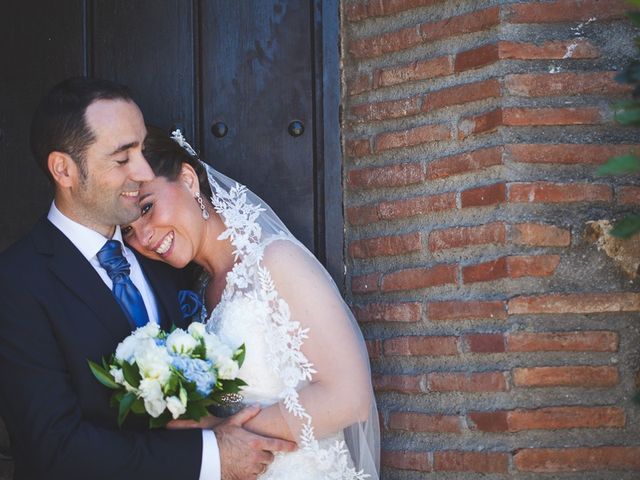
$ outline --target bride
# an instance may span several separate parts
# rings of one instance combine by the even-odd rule
[[[294,238],[271,209],[253,193],[197,159],[196,153],[177,130],[171,138],[155,127],[149,127],[144,154],[157,178],[143,185],[140,192],[141,218],[122,229],[125,240],[142,255],[182,268],[193,262],[202,267],[204,280],[200,282],[205,306],[202,317],[208,327],[233,347],[246,344],[246,358],[238,375],[249,384],[242,392],[245,403],[259,403],[262,407],[259,414],[243,426],[256,433],[296,441],[299,447],[294,453],[279,454],[259,479],[355,479],[378,479],[379,457],[378,421],[365,346],[356,322],[327,272],[306,248]],[[210,428],[219,420],[208,416],[198,424],[186,422],[187,427]]]

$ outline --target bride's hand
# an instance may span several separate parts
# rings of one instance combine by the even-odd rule
[[[210,415],[201,418],[198,422],[191,420],[171,420],[167,423],[166,428],[169,429],[211,429],[215,427],[221,423],[224,419]]]

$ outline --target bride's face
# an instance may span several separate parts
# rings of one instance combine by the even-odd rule
[[[176,180],[172,181],[162,177],[157,177],[153,180],[143,184],[140,190],[140,218],[131,224],[122,227],[123,238],[133,248],[146,257],[166,262],[176,268],[182,268],[195,258],[200,249],[201,241],[205,236],[205,227],[201,212],[194,197],[197,179],[190,168],[183,167],[182,172]]]

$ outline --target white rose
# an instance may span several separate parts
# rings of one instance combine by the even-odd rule
[[[154,379],[145,378],[140,382],[139,389],[142,397],[144,401],[145,409],[152,417],[156,418],[162,414],[167,407],[167,403],[164,399],[160,382]]]
[[[115,382],[122,385],[125,383],[124,378],[123,370],[119,368],[113,367],[112,367],[109,372],[112,376],[113,377]]]
[[[115,356],[116,359],[121,362],[125,361],[129,363],[133,363],[134,354],[139,344],[139,339],[133,336],[129,336],[119,343],[116,349]]]
[[[142,327],[140,327],[134,331],[133,335],[139,338],[153,338],[153,339],[157,338],[160,332],[160,328],[159,325],[153,322],[149,322]]]
[[[205,325],[203,323],[199,322],[192,322],[188,327],[188,332],[193,338],[198,339],[204,338],[204,337],[206,333]]]
[[[198,345],[198,341],[184,330],[176,329],[167,337],[166,346],[169,351],[182,355],[189,355]]]
[[[219,340],[217,336],[209,334],[205,337],[206,357],[212,360],[216,363],[222,362],[227,359],[231,359],[233,352],[230,347],[224,344]]]
[[[159,381],[161,385],[165,385],[171,376],[170,366],[172,362],[172,358],[164,348],[156,345],[153,340],[149,340],[142,348],[138,348],[135,353],[135,359],[141,375],[143,379],[147,378]]]
[[[186,405],[182,403],[179,397],[172,396],[167,398],[166,402],[167,404],[167,409],[171,412],[173,420],[179,418],[182,414],[186,412]]]
[[[238,363],[230,359],[225,359],[217,364],[218,375],[220,379],[234,379],[237,377],[239,369]]]

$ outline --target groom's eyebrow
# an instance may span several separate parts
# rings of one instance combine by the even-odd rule
[[[108,155],[111,156],[116,155],[125,151],[131,148],[133,148],[138,146],[141,144],[138,142],[133,142],[120,146],[115,150]]]

